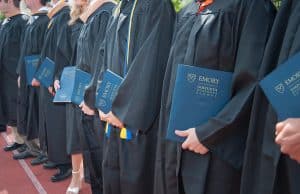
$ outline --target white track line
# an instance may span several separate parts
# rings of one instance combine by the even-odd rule
[[[31,181],[38,192],[40,194],[47,194],[47,193],[41,184],[33,173],[30,168],[25,161],[26,160],[20,159],[22,160],[18,160],[20,164],[24,170]],[[5,140],[7,144],[8,142],[8,138],[6,133],[1,133],[2,136]],[[14,155],[15,154],[19,153],[17,151],[13,151]]]

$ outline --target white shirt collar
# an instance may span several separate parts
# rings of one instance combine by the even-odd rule
[[[37,11],[42,12],[46,11],[46,12],[50,9],[48,7],[44,6],[42,7]]]

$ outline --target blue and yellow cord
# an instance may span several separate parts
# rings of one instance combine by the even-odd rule
[[[133,17],[138,1],[139,0],[135,0],[134,3],[131,14],[130,15],[130,19],[128,32],[127,45],[126,62],[124,67],[125,70],[126,68],[127,70],[127,65],[129,62],[129,55],[130,51],[131,35],[132,29]],[[126,140],[131,140],[133,136],[132,137],[132,132],[126,128],[122,128],[121,130],[120,128],[120,138]],[[111,125],[107,123],[105,129],[105,133],[107,138],[108,137],[109,139],[111,132]],[[123,1],[121,1],[115,10],[114,15],[115,16],[120,14],[120,8],[122,4]],[[124,73],[125,73],[125,71],[124,69]],[[126,69],[126,73],[127,73],[127,71]]]
[[[126,140],[132,140],[133,136],[132,138],[132,133],[130,132],[131,131],[125,128],[121,128],[123,129],[120,129],[120,138]],[[111,134],[112,126],[110,124],[106,123],[105,132],[107,138],[109,138]]]

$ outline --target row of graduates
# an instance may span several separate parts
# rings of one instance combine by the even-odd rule
[[[277,14],[272,2],[268,0],[235,0],[193,1],[176,14],[169,0],[122,0],[117,6],[112,2],[100,0],[93,0],[77,19],[72,18],[70,23],[70,10],[65,2],[59,2],[48,13],[49,21],[45,21],[45,37],[37,40],[44,32],[36,31],[36,35],[25,27],[23,47],[18,70],[21,79],[19,91],[27,101],[26,131],[27,139],[33,139],[29,132],[39,131],[34,133],[35,138],[39,135],[40,145],[47,154],[48,160],[55,163],[63,172],[65,165],[69,163],[72,154],[73,176],[75,178],[78,155],[82,154],[92,187],[93,193],[118,194],[182,194],[225,194],[229,193],[258,194],[278,193],[283,194],[297,194],[300,190],[297,180],[300,175],[298,164],[282,153],[275,142],[275,126],[277,122],[276,114],[258,86],[257,82],[274,69],[299,51],[299,4],[297,0],[284,0]],[[172,102],[172,97],[178,64],[185,64],[219,70],[233,72],[232,97],[223,109],[215,116],[202,125],[176,133],[186,139],[182,145],[165,139]],[[86,89],[84,101],[79,107],[72,104],[52,104],[53,94],[59,87],[59,79],[63,68],[71,64],[92,74],[93,78],[90,86]],[[21,58],[30,54],[41,54],[41,62],[47,56],[56,63],[56,74],[53,88],[43,88],[36,79],[29,88],[24,84],[24,65]],[[125,78],[115,98],[111,113],[105,114],[95,108],[95,94],[103,73],[107,68]],[[6,61],[13,48],[4,48],[1,43],[1,80],[2,87],[8,85],[7,80],[2,77],[9,74],[2,73],[11,64]],[[125,126],[132,135],[132,139],[124,139],[119,135]],[[77,192],[77,183],[71,183],[69,191]],[[13,33],[4,36],[4,26],[8,24],[2,24],[1,39],[8,37]],[[110,134],[106,133],[106,122],[110,124]],[[35,51],[25,51],[28,46],[28,50],[39,48]],[[27,33],[32,39],[26,38]],[[8,23],[13,22],[13,16]]]
[[[2,1],[1,10],[7,17],[1,25],[1,89],[1,102],[3,114],[1,118],[4,124],[13,128],[16,143],[4,147],[7,152],[18,148],[19,154],[14,154],[13,159],[22,159],[30,157],[36,157],[30,164],[35,165],[43,164],[44,168],[56,168],[60,171],[51,177],[51,181],[56,182],[66,179],[72,174],[72,180],[66,193],[79,193],[82,175],[80,171],[82,158],[81,153],[85,154],[85,162],[93,165],[86,165],[85,171],[87,179],[91,184],[93,193],[101,193],[101,178],[97,171],[101,170],[101,153],[99,153],[100,141],[94,129],[94,116],[81,116],[79,109],[71,104],[65,105],[56,105],[52,103],[53,96],[48,92],[52,89],[43,88],[35,79],[29,87],[27,83],[24,57],[32,55],[40,55],[40,62],[47,56],[62,66],[56,66],[56,78],[60,77],[63,67],[72,64],[91,72],[95,69],[91,64],[99,64],[94,60],[100,60],[103,55],[92,54],[100,51],[100,46],[105,34],[108,21],[112,14],[112,10],[115,6],[115,2],[105,1],[93,1],[87,9],[88,1],[75,1],[71,10],[69,4],[63,1],[57,2],[53,1],[51,6],[46,5],[47,1],[31,0],[24,2],[33,14],[29,17],[20,13],[18,0],[14,1]],[[81,126],[81,119],[85,124],[86,130],[77,131]],[[76,46],[83,52],[78,53],[78,61],[76,57]],[[95,125],[100,126],[100,119],[95,120]],[[67,121],[65,115],[69,116]],[[72,155],[72,162],[72,166],[70,155]]]

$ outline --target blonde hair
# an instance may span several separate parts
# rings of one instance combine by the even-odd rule
[[[73,2],[71,9],[70,16],[71,18],[68,23],[69,25],[73,25],[76,21],[78,18],[79,20],[80,15],[84,12],[86,7],[87,7],[87,3],[86,5],[83,5],[79,6],[74,3]]]

